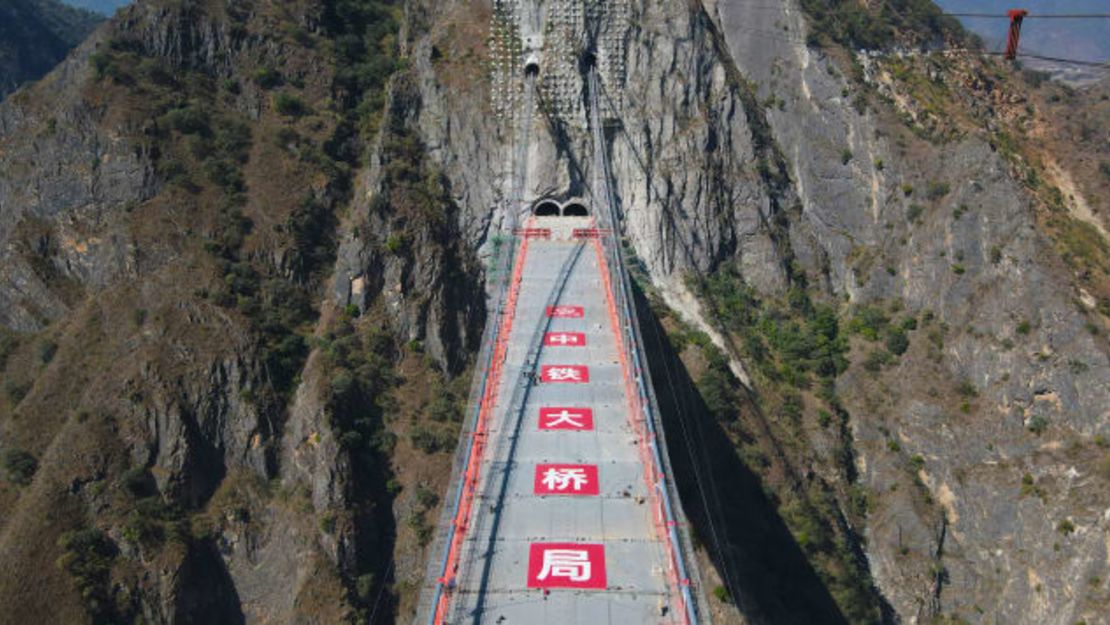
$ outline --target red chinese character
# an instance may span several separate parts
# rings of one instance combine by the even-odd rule
[[[544,430],[594,430],[594,423],[592,409],[586,408],[541,407],[539,417],[539,429]]]
[[[546,313],[548,317],[557,318],[583,318],[584,314],[584,310],[582,306],[577,306],[561,305],[559,306],[550,306],[546,308]]]
[[[545,334],[544,341],[544,346],[586,346],[586,338],[584,333],[572,332],[551,332]]]
[[[607,585],[604,545],[600,544],[556,543],[532,543],[530,547],[528,571],[528,588],[539,588],[605,589]]]
[[[534,493],[538,495],[599,495],[598,469],[596,465],[558,464],[538,464],[535,469],[534,486]]]
[[[589,376],[588,367],[579,365],[544,365],[541,370],[541,380],[544,382],[561,383],[584,383],[589,382]]]

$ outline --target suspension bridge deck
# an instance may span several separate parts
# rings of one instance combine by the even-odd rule
[[[501,338],[506,347],[495,401],[491,408],[469,528],[461,545],[446,623],[604,624],[682,622],[673,599],[676,590],[668,579],[670,562],[644,455],[644,429],[632,417],[628,366],[623,357],[606,267],[599,243],[574,239],[573,230],[592,226],[588,218],[535,219],[537,232],[551,229],[551,238],[529,238],[517,259],[516,297],[510,327]],[[584,245],[561,286],[563,266]],[[544,340],[538,354],[531,353],[533,340],[542,331]],[[555,289],[560,293],[553,309],[550,295]],[[524,400],[518,386],[531,385]]]

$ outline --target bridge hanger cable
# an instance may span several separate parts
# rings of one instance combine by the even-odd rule
[[[715,523],[705,485],[706,479],[702,472],[701,456],[696,453],[687,420],[690,420],[687,399],[684,395],[681,400],[676,390],[676,375],[672,372],[670,364],[664,356],[662,360],[671,401],[678,414],[678,421],[682,430],[682,437],[694,474],[694,480],[713,544],[719,559],[721,576],[731,595],[739,602],[740,596],[729,572],[729,559],[727,554],[731,552],[731,545],[727,537],[722,541]],[[591,75],[590,103],[595,114],[600,109],[599,98],[603,97],[614,110],[618,110],[610,95],[606,91],[594,71]],[[648,329],[652,334],[659,353],[663,353],[663,337],[654,323],[648,323]],[[614,234],[618,234],[618,216],[614,198],[610,198],[611,226]],[[598,115],[594,114],[594,142],[603,145]],[[607,194],[612,195],[607,182],[612,179],[608,169],[608,159],[606,154],[601,162],[605,169]],[[695,419],[692,426],[701,442],[702,449],[706,447],[704,434]],[[713,484],[709,490],[715,503],[714,509],[720,510],[721,505],[715,488]],[[634,154],[638,152],[622,123],[621,131]],[[708,481],[713,482],[712,471],[708,471]],[[618,248],[615,253],[619,255],[623,252]],[[637,156],[642,168],[644,162]],[[722,545],[728,545],[727,551]]]
[[[1025,20],[1032,19],[1099,19],[1110,18],[1110,13],[1070,14],[1040,14],[1030,13],[1024,16]],[[984,18],[995,19],[1010,19],[1009,14],[977,13],[951,13],[943,12],[938,15],[950,17]]]
[[[800,47],[812,47],[805,39],[794,37],[777,32],[740,26],[734,26],[732,30],[745,33],[754,37],[786,43]],[[1110,61],[1097,61],[1057,57],[1018,51],[1017,56],[1023,58],[1028,58],[1060,63],[1078,65],[1100,69],[1110,69]],[[1004,56],[1004,52],[996,51],[977,50],[972,48],[955,48],[943,47],[931,51],[940,52],[963,52],[988,56]],[[1059,17],[1110,18],[1110,14],[1090,14],[1070,16],[1058,15],[1026,16],[1025,20],[1035,17]],[[957,17],[958,16],[1007,17],[990,14],[941,14],[941,15]],[[771,7],[755,7],[769,9]]]
[[[620,286],[619,290],[613,287],[614,293],[626,314],[634,364],[639,369],[641,401],[646,404],[644,408],[658,471],[666,471],[673,481],[673,471],[670,463],[664,461],[658,447],[662,438],[655,436],[654,419],[661,418],[655,396],[649,381],[647,385],[643,384],[643,376],[651,374],[648,364],[644,359],[643,339],[632,293],[631,281],[624,261],[617,228],[619,217],[609,159],[600,120],[600,80],[595,67],[590,70],[588,77],[589,87],[590,121],[594,145],[595,167],[595,181],[602,187],[611,236],[604,239],[609,249],[605,263],[613,263]],[[680,536],[672,525],[669,530],[678,572],[684,578],[691,576],[698,577],[692,551],[687,554],[691,559],[690,569],[685,561],[684,553],[687,549],[688,535]],[[686,613],[690,623],[697,624],[698,604],[690,590],[689,584],[680,585],[679,591],[685,604]],[[666,510],[664,515],[668,522],[674,522],[678,519],[672,515],[670,501],[671,489],[678,486],[665,479],[655,485],[661,492]],[[715,528],[711,525],[715,544],[719,545]],[[674,392],[673,383],[669,388]],[[613,111],[620,110],[614,106]]]

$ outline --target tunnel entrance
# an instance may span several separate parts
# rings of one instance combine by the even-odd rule
[[[580,216],[582,217],[589,216],[589,211],[582,203],[573,202],[563,206],[562,216]]]
[[[579,58],[579,70],[581,74],[586,75],[596,67],[597,61],[596,54],[591,50],[586,50]]]
[[[560,216],[560,207],[556,202],[547,200],[537,203],[532,211],[535,216]]]
[[[588,217],[590,214],[589,208],[583,202],[576,200],[572,200],[562,204],[555,200],[549,199],[539,200],[533,207],[532,212],[533,216],[546,217]]]
[[[540,69],[539,58],[536,54],[530,54],[525,61],[524,72],[526,76],[531,76],[533,77],[539,74]]]

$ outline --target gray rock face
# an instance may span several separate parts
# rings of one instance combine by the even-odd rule
[[[106,110],[91,105],[74,86],[86,83],[92,74],[87,60],[95,42],[91,40],[37,87],[44,96],[32,103],[16,96],[0,103],[0,133],[5,147],[0,152],[0,282],[0,323],[19,331],[32,331],[59,317],[68,308],[63,294],[58,283],[98,289],[137,269],[137,262],[123,218],[124,206],[147,200],[157,192],[150,155],[123,138],[127,129],[114,127]]]
[[[354,305],[364,309],[379,296],[386,305],[394,333],[406,341],[420,341],[446,371],[459,372],[480,338],[486,302],[476,278],[483,248],[491,248],[491,232],[498,196],[494,185],[499,181],[495,132],[488,118],[471,114],[467,106],[484,107],[483,101],[467,97],[474,94],[455,92],[448,107],[444,87],[436,83],[430,57],[430,42],[418,43],[412,76],[394,87],[388,116],[419,139],[427,161],[421,165],[426,175],[443,185],[445,214],[441,223],[420,216],[406,217],[403,209],[389,204],[391,190],[383,180],[389,154],[376,149],[368,169],[359,176],[353,210],[340,230],[340,243],[331,296],[339,306]]]
[[[826,291],[855,303],[901,300],[909,311],[930,310],[951,329],[944,340],[942,361],[933,368],[920,351],[905,358],[883,388],[851,372],[838,386],[851,411],[864,483],[881,495],[868,527],[868,553],[880,588],[906,622],[919,622],[939,613],[957,613],[968,619],[990,618],[1009,623],[1072,623],[1092,616],[1088,592],[1077,579],[1105,574],[1106,496],[1092,496],[1098,480],[1054,450],[1068,444],[1089,445],[1094,436],[1110,432],[1110,381],[1106,345],[1086,331],[1087,320],[1069,276],[1053,258],[1049,242],[1036,231],[1030,199],[1009,174],[1007,165],[979,138],[917,151],[912,161],[888,137],[876,115],[858,113],[841,93],[852,88],[827,59],[803,45],[805,24],[793,1],[774,12],[755,1],[720,3],[717,10],[731,53],[741,71],[759,86],[759,97],[783,102],[766,110],[774,136],[790,165],[790,176],[801,206],[790,227],[794,251],[811,275],[824,275]],[[942,528],[908,504],[908,495],[888,492],[897,469],[882,450],[887,427],[907,451],[926,459],[921,478],[944,509]],[[1042,499],[1019,496],[1021,474],[1027,471],[1059,481],[1060,491]],[[954,383],[967,379],[979,392],[974,416],[953,416]],[[948,578],[939,584],[925,569],[932,560],[900,557],[897,550],[907,545],[916,553],[937,553]],[[920,197],[930,180],[951,184],[951,191],[934,203]],[[1065,516],[1084,529],[1065,539],[1052,530]],[[1032,436],[1026,429],[1035,414],[1051,423],[1044,437]],[[912,203],[927,205],[919,224],[906,221]],[[898,188],[909,183],[918,190],[911,200]],[[1033,327],[1027,336],[1014,330],[1024,320]],[[963,217],[950,217],[959,206],[967,207]],[[877,260],[860,264],[861,251]]]
[[[254,484],[282,476],[312,489],[308,513],[260,495],[242,505],[260,517],[216,519],[214,535],[181,547],[178,559],[137,552],[116,529],[108,528],[141,575],[130,601],[147,622],[299,622],[298,591],[313,584],[330,592],[332,601],[313,616],[324,622],[339,621],[345,599],[336,569],[353,548],[322,534],[315,520],[316,510],[341,509],[351,503],[342,491],[350,477],[320,405],[319,388],[306,383],[289,413],[289,437],[283,436],[287,409],[273,400],[268,367],[243,316],[198,297],[192,286],[178,283],[198,259],[168,242],[175,227],[190,228],[169,215],[159,226],[169,237],[144,237],[133,210],[164,191],[140,119],[107,105],[88,58],[114,32],[129,32],[142,54],[174,68],[194,70],[219,80],[248,70],[243,56],[262,57],[279,52],[270,40],[247,39],[223,18],[206,14],[193,3],[152,3],[123,12],[112,30],[95,36],[39,83],[0,102],[0,325],[22,333],[65,327],[103,297],[118,298],[121,290],[152,310],[145,322],[128,317],[111,319],[100,347],[113,356],[88,374],[102,386],[87,393],[106,401],[121,425],[115,433],[127,456],[123,467],[150,467],[160,497],[187,510],[204,510],[217,490],[239,480]],[[247,82],[233,104],[251,116],[271,97]],[[295,436],[322,433],[324,454],[304,462]],[[64,410],[76,412],[87,398],[78,394]],[[92,521],[104,524],[102,504],[98,503]],[[63,474],[73,463],[63,457],[55,470]],[[9,422],[0,436],[8,447]],[[317,28],[307,12],[303,26]],[[0,582],[5,593],[12,587],[6,578]],[[38,523],[21,516],[11,522]]]

